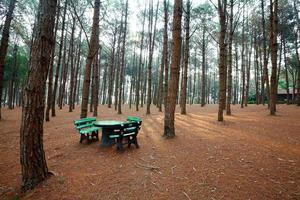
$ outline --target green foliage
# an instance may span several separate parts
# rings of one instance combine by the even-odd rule
[[[14,68],[16,71],[16,78],[17,82],[22,83],[24,83],[26,79],[28,70],[27,68],[28,62],[27,54],[25,48],[26,47],[20,47],[18,48],[17,59],[17,66],[14,67],[13,64],[13,51],[11,46],[9,46],[8,52],[6,58],[4,68],[4,84],[7,84],[8,81],[11,80]]]
[[[285,80],[280,79],[278,82],[278,85],[279,89],[286,89],[286,84]]]

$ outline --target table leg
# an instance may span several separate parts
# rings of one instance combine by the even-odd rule
[[[105,147],[109,147],[113,145],[114,144],[114,140],[109,138],[109,131],[111,130],[104,128],[102,128],[102,135],[101,142],[101,146]]]

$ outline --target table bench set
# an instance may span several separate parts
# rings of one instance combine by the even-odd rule
[[[111,146],[115,143],[118,151],[124,151],[123,144],[127,144],[129,149],[132,143],[138,148],[139,148],[137,137],[139,131],[141,127],[142,122],[140,118],[136,117],[128,116],[126,122],[113,120],[107,120],[97,121],[95,117],[89,118],[84,118],[79,120],[75,120],[74,125],[80,135],[80,143],[85,140],[92,141],[90,140],[96,139],[98,142],[99,138],[98,135],[99,129],[102,129],[102,135],[101,142],[104,147]]]

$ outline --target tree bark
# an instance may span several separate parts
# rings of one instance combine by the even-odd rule
[[[264,67],[263,69],[264,79],[262,84],[264,88],[265,82],[266,84],[266,90],[265,90],[268,102],[268,106],[269,108],[270,96],[269,84],[268,67],[267,51],[267,47],[266,42],[267,42],[266,33],[265,25],[264,10],[264,1],[266,0],[261,0],[261,4],[262,18],[262,22],[263,40],[263,61]],[[263,105],[265,104],[264,97],[264,96],[262,97]]]
[[[231,115],[231,109],[232,91],[232,59],[232,46],[234,30],[233,27],[233,0],[230,0],[230,8],[229,27],[229,36],[228,53],[228,63],[227,84],[227,93],[228,91],[227,97],[226,115]]]
[[[162,54],[160,67],[159,78],[158,94],[158,99],[157,106],[159,110],[159,112],[162,112],[162,108],[163,96],[163,80],[164,76],[163,78],[164,68],[164,57]]]
[[[278,0],[274,0],[274,10],[273,9],[273,1],[271,0],[270,1],[270,9],[271,13],[270,18],[270,33],[271,51],[272,71],[271,78],[271,82],[270,101],[270,114],[275,116],[276,108],[277,88],[277,47],[277,39],[278,27],[277,29],[278,23],[278,16],[277,18],[278,10]]]
[[[189,59],[189,47],[190,29],[190,9],[191,5],[190,4],[190,0],[187,0],[186,5],[185,25],[185,37],[184,58],[184,62],[183,81],[183,85],[182,89],[183,89],[182,93],[181,108],[181,114],[185,115],[186,114],[187,88],[188,71]]]
[[[114,75],[115,57],[115,46],[117,37],[117,32],[118,30],[117,25],[114,29],[113,33],[112,48],[110,56],[110,60],[108,72],[108,108],[111,108],[112,101],[112,97],[114,81]]]
[[[52,99],[51,112],[52,117],[56,116],[55,107],[56,101],[56,97],[58,85],[60,69],[61,63],[62,51],[64,44],[63,46],[64,41],[65,21],[66,13],[68,2],[68,0],[65,0],[64,10],[63,13],[62,24],[61,35],[59,47],[58,61],[57,62],[55,78],[54,83]]]
[[[106,103],[107,99],[107,76],[108,78],[107,72],[108,64],[105,64],[103,75],[103,89],[102,96],[102,100],[101,104],[104,105]],[[100,64],[102,63],[100,62],[99,62]],[[100,60],[101,62],[101,59]],[[101,99],[100,100],[101,102]]]
[[[245,96],[245,105],[247,108],[248,104],[249,91],[250,85],[250,75],[251,77],[250,73],[251,63],[252,45],[252,39],[251,37],[250,44],[249,44],[250,46],[248,54],[247,68],[246,81]]]
[[[164,107],[166,108],[167,97],[168,93],[168,89],[169,73],[169,63],[168,56],[169,58],[168,51],[168,9],[169,3],[167,4],[166,0],[164,0],[164,27],[163,44],[163,48],[164,66],[164,102]]]
[[[71,51],[71,46],[69,43],[69,49],[68,54],[66,59],[67,45],[66,46],[67,37],[67,33],[65,36],[65,45],[63,59],[63,67],[61,71],[60,83],[59,94],[59,109],[63,109],[62,108],[65,103],[64,100],[66,88],[66,83],[68,74],[69,60],[70,62],[71,53],[74,53],[72,52]],[[67,29],[65,30],[68,30],[68,26]],[[66,60],[67,58],[67,62]]]
[[[182,0],[174,0],[173,23],[173,42],[172,57],[171,72],[170,83],[168,87],[168,92],[167,101],[165,104],[164,130],[164,136],[167,138],[173,138],[175,135],[175,129],[174,124],[175,120],[175,116],[176,100],[178,92],[179,75],[179,71],[181,55],[181,29],[182,7]]]
[[[1,115],[2,97],[3,83],[4,69],[5,59],[7,51],[8,43],[9,39],[10,25],[13,18],[13,12],[15,7],[16,1],[17,0],[10,0],[10,2],[7,14],[6,15],[6,19],[4,23],[1,41],[0,50],[0,120],[2,119]]]
[[[259,87],[259,77],[260,77],[259,73],[259,69],[258,52],[257,36],[257,32],[255,30],[254,39],[254,57],[255,61],[254,59],[255,65],[254,63],[255,68],[254,66],[255,72],[254,71],[255,75],[255,90],[256,104],[257,106],[260,102]]]
[[[122,114],[121,105],[122,105],[122,101],[123,91],[124,91],[122,87],[123,87],[124,74],[125,70],[125,49],[126,43],[127,27],[128,9],[128,0],[126,0],[125,11],[125,21],[123,33],[122,42],[121,59],[121,63],[120,67],[121,67],[120,71],[119,86],[118,105],[118,114]]]
[[[287,63],[286,50],[286,41],[284,33],[282,36],[283,38],[283,51],[284,61],[285,73],[286,89],[287,97],[287,101],[286,102],[288,106],[290,103],[290,98],[289,100],[290,93],[289,88],[289,84],[288,69]]]
[[[219,95],[219,104],[218,117],[218,121],[223,121],[223,110],[225,106],[226,102],[226,94],[225,96],[226,90],[226,80],[225,82],[226,76],[226,72],[225,74],[226,68],[226,45],[225,41],[226,29],[226,12],[227,0],[223,0],[222,4],[221,1],[222,0],[218,0],[218,9],[220,26],[219,45]]]
[[[149,56],[148,69],[147,74],[148,72],[148,78],[147,96],[147,103],[146,114],[150,114],[150,107],[152,99],[151,91],[152,85],[152,68],[153,54],[155,43],[156,31],[156,27],[158,15],[159,2],[158,1],[156,10],[155,19],[154,28],[152,27],[153,25],[153,5],[152,3],[151,14],[149,25],[150,29],[149,38]],[[152,32],[153,30],[153,34]]]
[[[146,14],[145,13],[146,9],[144,10],[143,19],[143,25],[141,37],[140,52],[139,59],[138,72],[136,88],[136,111],[139,111],[140,98],[141,88],[140,90],[141,83],[141,79],[142,63],[143,46],[144,44],[144,34],[145,18]]]
[[[118,104],[119,88],[119,82],[121,63],[121,58],[120,60],[121,54],[121,45],[122,39],[123,23],[123,14],[122,12],[121,24],[120,24],[118,40],[117,49],[117,57],[116,55],[117,61],[115,65],[116,67],[116,72],[115,77],[117,77],[115,81],[115,91],[114,96],[115,94],[115,99],[114,106],[116,111],[117,109]]]
[[[294,0],[293,3],[294,12],[296,17],[297,25],[297,31],[295,33],[295,38],[294,43],[295,41],[295,47],[297,60],[298,68],[297,85],[297,95],[296,100],[297,106],[300,106],[300,57],[298,48],[298,34],[300,34],[300,27],[299,12],[297,8],[296,1],[297,0]]]
[[[14,107],[14,96],[16,84],[17,64],[17,50],[18,52],[17,44],[14,45],[13,54],[13,60],[11,72],[11,76],[9,82],[8,99],[8,107],[9,109],[13,109]]]
[[[97,43],[99,36],[99,22],[100,4],[100,0],[95,0],[94,3],[94,12],[92,30],[91,36],[89,44],[88,55],[86,61],[86,65],[85,74],[84,78],[82,95],[81,112],[80,117],[82,118],[86,118],[87,116],[88,102],[89,94],[89,90],[91,74],[91,67],[93,60],[93,59],[96,54],[98,49],[99,43]]]
[[[54,41],[53,32],[55,21],[55,17],[57,4],[57,0],[40,0],[40,12],[44,14],[39,16],[38,25],[37,27],[36,38],[33,43],[32,50],[32,61],[31,61],[27,84],[24,93],[24,100],[20,133],[20,158],[22,170],[22,186],[23,190],[33,189],[37,184],[46,179],[50,174],[48,171],[43,145],[43,126],[45,102],[45,90],[49,64],[50,64],[50,57],[52,50]]]
[[[74,85],[75,70],[76,70],[75,66],[74,61],[76,57],[74,53],[74,35],[76,22],[75,20],[75,16],[73,16],[73,22],[71,34],[70,49],[71,69],[70,74],[70,78],[69,99],[68,104],[69,102],[69,112],[72,112],[73,110],[73,101]]]
[[[234,96],[233,94],[234,98],[233,103],[234,105],[238,103],[238,95],[239,91],[238,93],[239,83],[239,74],[238,59],[238,51],[237,42],[235,39],[235,77],[234,92]]]
[[[99,51],[94,58],[94,69],[93,73],[95,77],[94,82],[95,80],[94,84],[93,93],[94,93],[93,98],[93,116],[97,116],[98,114],[98,109],[99,93],[99,70],[100,64],[99,60],[101,59],[101,46],[98,51]],[[99,43],[99,40],[96,42]]]
[[[206,52],[205,37],[206,28],[204,25],[202,36],[202,76],[201,93],[201,107],[204,107],[206,103],[206,98],[205,100],[206,92],[206,61],[205,56]]]
[[[79,37],[79,41],[77,53],[77,60],[76,64],[75,77],[74,90],[72,104],[73,104],[72,106],[74,110],[75,108],[75,104],[76,98],[79,93],[80,79],[81,59],[81,32],[80,30]]]
[[[53,94],[53,72],[54,66],[55,48],[55,43],[53,43],[53,46],[51,54],[51,59],[49,68],[48,83],[48,88],[47,101],[46,112],[45,119],[46,121],[50,121],[50,111],[52,102]],[[58,1],[58,5],[56,19],[54,35],[54,41],[56,41],[56,37],[58,28],[60,12],[59,0]]]

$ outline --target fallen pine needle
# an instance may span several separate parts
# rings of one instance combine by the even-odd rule
[[[177,166],[176,165],[172,167],[171,170],[172,174],[174,174],[174,170]]]
[[[159,167],[150,165],[144,165],[140,163],[136,163],[135,165],[140,168],[142,168],[152,170],[156,170],[161,169]]]
[[[182,190],[183,194],[187,197],[187,199],[191,200],[191,199],[188,195],[188,194],[183,191]]]
[[[144,162],[150,162],[145,160],[146,159],[140,158],[138,158]]]

